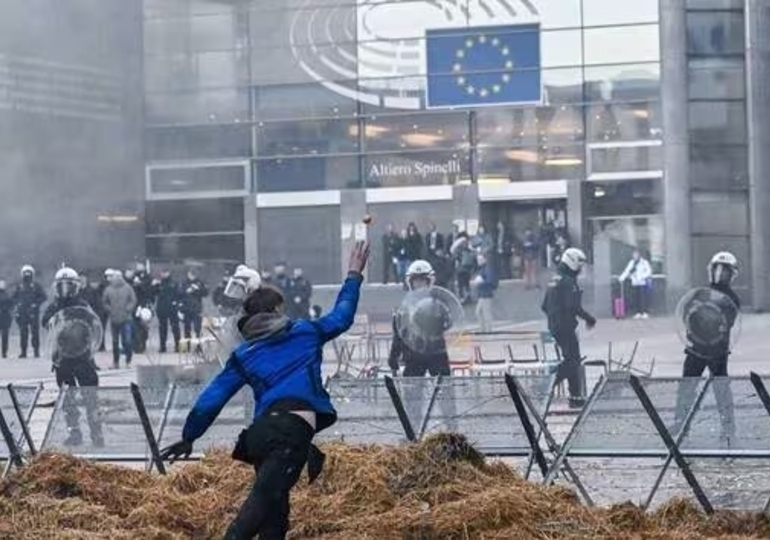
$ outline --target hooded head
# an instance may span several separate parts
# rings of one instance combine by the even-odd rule
[[[287,328],[291,321],[284,314],[284,297],[278,289],[270,286],[263,286],[251,292],[243,303],[244,316],[238,321],[238,328],[245,340],[251,340],[267,338],[280,332]]]
[[[23,281],[29,283],[34,279],[35,275],[35,269],[30,265],[24,265],[21,269],[21,276]]]

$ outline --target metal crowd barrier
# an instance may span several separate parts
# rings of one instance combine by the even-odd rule
[[[641,378],[627,374],[612,374],[600,380],[562,443],[558,442],[548,421],[555,388],[552,375],[509,376],[499,377],[463,377],[351,379],[331,379],[327,388],[338,410],[339,422],[318,435],[318,440],[397,445],[418,441],[434,433],[445,431],[464,433],[479,450],[490,456],[526,458],[526,478],[534,469],[542,473],[544,483],[566,482],[575,487],[588,505],[632,501],[647,509],[663,497],[691,493],[707,514],[719,507],[770,511],[770,401],[765,381],[760,376],[700,379],[666,378]],[[178,439],[186,415],[202,387],[173,385],[161,388],[130,387],[65,388],[60,391],[39,450],[54,450],[93,460],[143,462],[162,473],[166,472],[158,448]],[[29,422],[41,387],[9,387],[0,389],[0,459],[6,462],[6,471],[38,452],[29,433]],[[253,398],[248,388],[234,397],[195,448],[199,453],[213,447],[232,446],[240,430],[252,422]],[[80,447],[65,446],[69,424],[79,423],[85,439]],[[89,438],[91,422],[99,424],[104,444]]]

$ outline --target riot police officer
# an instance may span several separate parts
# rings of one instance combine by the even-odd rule
[[[16,317],[20,332],[20,344],[21,352],[19,358],[26,358],[30,336],[35,358],[40,358],[40,311],[42,304],[46,301],[47,296],[42,286],[35,279],[35,269],[30,265],[24,265],[21,270],[22,280],[14,292],[13,299],[16,306]]]
[[[578,248],[567,248],[562,255],[556,273],[549,283],[541,308],[548,318],[548,329],[554,338],[562,356],[562,362],[557,371],[557,384],[566,379],[568,383],[570,408],[580,408],[584,405],[582,360],[579,343],[576,331],[579,318],[584,320],[588,329],[592,329],[596,323],[596,319],[582,308],[582,290],[578,283],[577,278],[586,262],[585,254]]]
[[[178,285],[173,279],[169,270],[163,270],[160,275],[160,279],[153,281],[154,288],[153,295],[157,301],[155,307],[158,320],[159,340],[159,353],[166,353],[167,347],[168,330],[170,326],[174,342],[174,351],[179,353],[180,335],[180,330],[178,313],[181,306],[181,292]]]
[[[74,393],[76,387],[80,387],[85,406],[91,439],[94,447],[102,447],[104,443],[98,409],[96,390],[99,380],[92,352],[93,346],[100,346],[101,336],[92,336],[93,329],[97,327],[102,331],[99,317],[91,309],[87,301],[80,296],[81,282],[76,271],[65,266],[56,272],[54,285],[55,297],[42,316],[42,323],[52,332],[57,332],[52,353],[52,360],[58,386],[68,386],[63,403],[66,424],[69,432],[64,444],[68,446],[82,445],[83,439],[79,424],[80,415]],[[92,342],[98,338],[99,343]],[[65,319],[60,322],[57,318]],[[69,313],[62,311],[69,309]]]

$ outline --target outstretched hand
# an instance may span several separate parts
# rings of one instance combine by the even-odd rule
[[[357,241],[351,252],[349,266],[349,271],[362,274],[366,266],[370,252],[370,246],[368,241]]]
[[[188,459],[192,451],[192,443],[187,441],[181,440],[161,450],[160,455],[161,459],[165,461],[167,460],[172,464],[180,458]]]

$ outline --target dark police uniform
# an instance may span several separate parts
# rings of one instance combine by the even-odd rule
[[[578,406],[582,404],[583,395],[581,356],[579,343],[576,332],[578,324],[578,318],[584,319],[589,326],[593,326],[596,322],[595,318],[584,310],[582,306],[582,291],[577,280],[577,273],[568,268],[565,264],[560,264],[557,273],[549,283],[541,308],[548,318],[548,329],[553,336],[561,352],[562,362],[557,373],[557,383],[567,378],[571,404]]]

